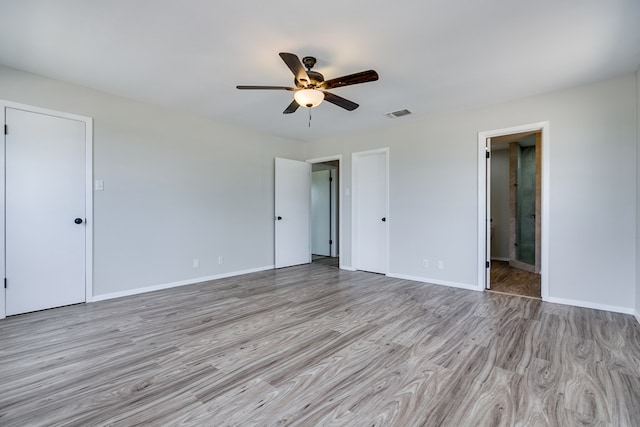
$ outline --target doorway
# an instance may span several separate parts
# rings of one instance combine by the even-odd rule
[[[321,264],[337,268],[341,267],[340,259],[341,247],[341,215],[342,207],[341,192],[342,184],[341,180],[342,160],[341,155],[306,160],[311,164],[312,171],[311,194],[311,261],[315,264]]]
[[[540,191],[540,150],[541,131],[507,135],[489,139],[491,155],[488,160],[491,164],[489,184],[492,188],[488,192],[490,196],[490,290],[503,293],[539,298],[541,297],[539,268],[540,248]]]
[[[311,238],[312,262],[339,268],[339,254],[338,250],[339,244],[339,199],[338,195],[339,181],[339,160],[312,163],[311,210]]]
[[[547,239],[548,177],[548,139],[548,123],[543,123],[479,133],[481,153],[479,188],[480,197],[479,218],[479,238],[482,267],[479,279],[483,289],[504,293],[544,299],[548,296],[548,282],[546,265],[548,261]]]
[[[2,165],[4,181],[2,199],[5,206],[1,214],[4,225],[2,239],[4,252],[2,257],[5,282],[0,309],[0,317],[83,302],[92,299],[92,166],[91,119],[2,101],[5,127]]]

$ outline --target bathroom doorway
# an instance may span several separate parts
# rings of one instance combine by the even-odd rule
[[[487,246],[490,252],[489,281],[491,291],[537,298],[541,298],[541,278],[540,274],[541,254],[541,168],[542,132],[538,130],[529,132],[498,136],[490,139],[487,171],[489,176],[487,180],[490,212],[489,242]]]

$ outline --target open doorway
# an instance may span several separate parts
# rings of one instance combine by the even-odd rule
[[[311,246],[312,262],[339,268],[339,249],[340,223],[339,219],[340,205],[339,189],[340,171],[340,159],[312,162],[311,199]]]
[[[485,284],[487,290],[536,298],[543,297],[541,272],[542,258],[542,152],[543,128],[507,133],[485,138],[486,147],[486,242],[485,257],[486,261]]]

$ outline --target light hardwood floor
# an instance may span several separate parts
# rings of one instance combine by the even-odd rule
[[[640,327],[632,316],[544,303],[534,299],[461,290],[401,280],[362,272],[348,272],[317,263],[95,303],[72,306],[17,316],[0,321],[0,423],[3,427],[52,425],[239,426],[566,426],[581,425],[640,426]]]
[[[491,290],[495,292],[500,292],[508,294],[526,296],[536,298],[541,298],[541,282],[540,274],[533,273],[512,267],[510,267],[508,262],[493,260],[491,263],[490,277],[491,283]]]
[[[338,268],[339,268],[339,258],[337,257],[332,257],[317,255],[312,255],[312,263],[318,264],[322,264],[333,267]]]

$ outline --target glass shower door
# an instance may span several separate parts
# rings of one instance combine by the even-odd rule
[[[531,265],[535,265],[536,243],[536,222],[535,218],[536,208],[536,157],[535,146],[531,146],[523,147],[518,144],[518,159],[516,191],[516,260]]]

